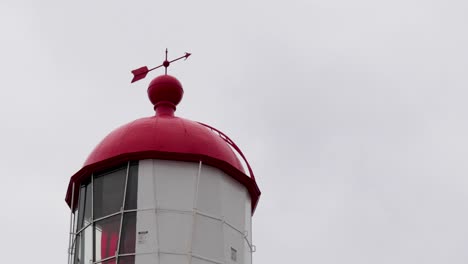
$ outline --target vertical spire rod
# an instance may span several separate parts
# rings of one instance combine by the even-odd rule
[[[167,57],[168,59],[168,50],[166,47],[165,54],[165,60],[163,64],[164,64],[165,70],[165,75],[167,75],[167,68],[169,65],[170,64],[165,62],[168,62]],[[167,64],[167,66],[165,65]]]

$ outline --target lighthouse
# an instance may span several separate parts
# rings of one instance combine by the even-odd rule
[[[81,169],[71,176],[65,199],[71,210],[70,223],[69,264],[90,264],[94,263],[111,264],[251,264],[254,247],[252,243],[252,216],[260,196],[260,192],[250,165],[239,147],[225,134],[211,126],[176,116],[175,111],[183,96],[182,84],[175,77],[165,74],[152,80],[147,90],[149,99],[155,111],[154,115],[132,121],[114,130],[101,141],[90,154]]]

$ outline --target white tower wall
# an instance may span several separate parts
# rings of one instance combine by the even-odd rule
[[[190,263],[197,264],[222,263],[251,264],[251,203],[249,194],[245,187],[220,170],[216,168],[199,163],[158,160],[143,160],[139,162],[136,236],[136,264],[156,263],[161,264],[179,264]]]

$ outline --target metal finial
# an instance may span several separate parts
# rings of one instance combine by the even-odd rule
[[[168,61],[168,50],[166,47],[165,54],[165,59],[161,65],[155,67],[150,69],[146,66],[131,71],[134,76],[131,82],[132,83],[145,78],[148,72],[164,66],[165,68],[165,73],[167,76],[167,69],[170,65],[170,64],[183,58],[187,59],[191,54],[192,53],[185,52],[185,55],[182,56],[177,58],[170,61]]]

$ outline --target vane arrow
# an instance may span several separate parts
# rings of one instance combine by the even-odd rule
[[[170,65],[172,63],[181,59],[185,58],[185,60],[192,54],[185,51],[185,55],[182,56],[177,58],[170,61],[167,60],[167,55],[168,51],[166,48],[166,56],[165,60],[161,65],[154,67],[150,69],[146,66],[141,67],[137,69],[131,71],[131,72],[134,76],[131,82],[132,83],[133,83],[139,80],[144,79],[149,72],[164,66],[165,68],[165,73],[167,76],[167,69]]]
[[[190,53],[185,52],[185,55],[182,56],[173,60],[169,61],[169,63],[170,63],[174,62],[183,58],[185,58],[185,60],[192,54]]]

